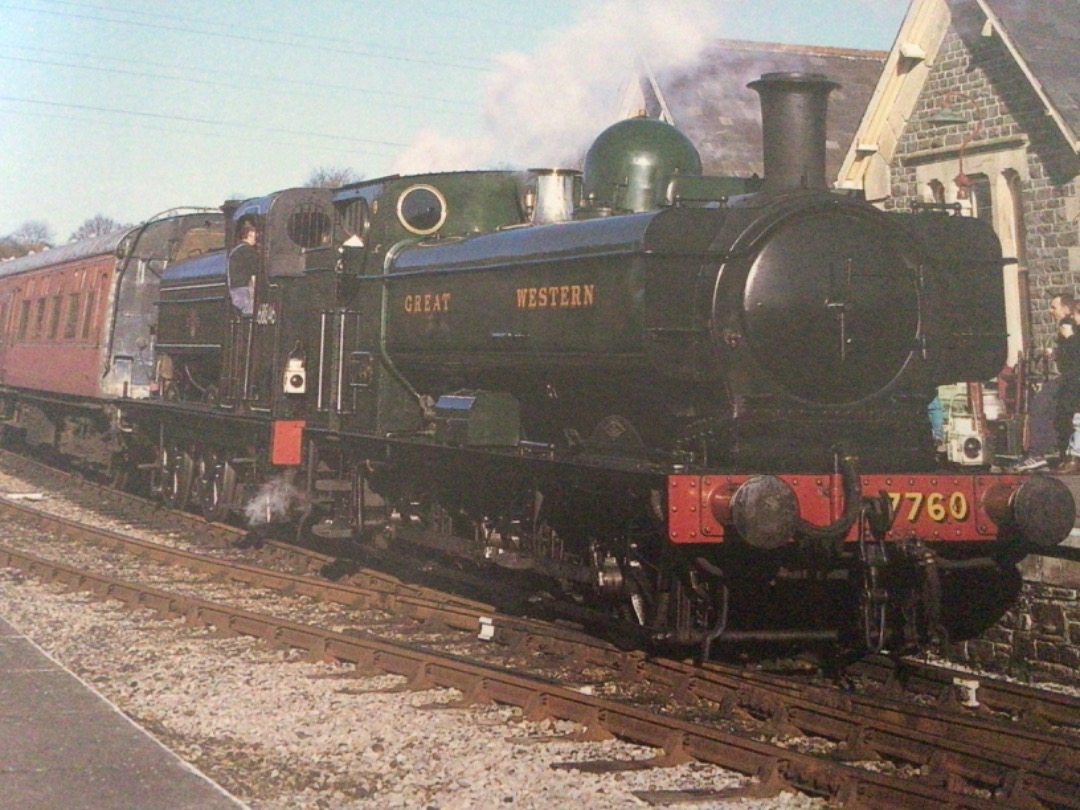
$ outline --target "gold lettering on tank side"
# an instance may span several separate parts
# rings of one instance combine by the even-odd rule
[[[442,293],[425,293],[405,294],[403,301],[403,309],[408,314],[416,315],[425,314],[444,313],[450,311],[451,293],[444,292]]]
[[[516,305],[518,309],[562,309],[589,308],[595,306],[595,284],[575,284],[571,285],[555,285],[540,287],[516,288]]]

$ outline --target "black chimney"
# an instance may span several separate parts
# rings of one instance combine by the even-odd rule
[[[774,191],[829,188],[825,176],[827,104],[829,92],[841,86],[822,74],[790,72],[767,73],[747,86],[758,93],[761,101],[764,160],[764,191]]]

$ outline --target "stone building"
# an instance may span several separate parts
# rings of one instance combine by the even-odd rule
[[[839,173],[837,186],[864,190],[867,198],[889,210],[909,210],[924,204],[954,205],[962,214],[984,218],[994,226],[1011,261],[1005,268],[1010,364],[1019,356],[1036,357],[1053,337],[1054,327],[1046,307],[1049,292],[1080,291],[1080,2],[1076,0],[913,0]],[[960,659],[1001,668],[1019,675],[1075,682],[1080,671],[1080,563],[1072,539],[1059,556],[1031,555],[1020,565],[1025,582],[1021,599],[1008,616],[980,637],[949,650]],[[1064,476],[1075,496],[1080,494],[1080,479]]]
[[[875,91],[838,175],[838,186],[864,189],[868,197],[887,209],[908,210],[918,203],[956,203],[965,214],[984,218],[994,226],[1012,263],[1006,267],[1010,365],[1022,353],[1038,351],[1052,338],[1053,326],[1045,308],[1049,291],[1080,290],[1080,4],[1075,0],[913,0]]]

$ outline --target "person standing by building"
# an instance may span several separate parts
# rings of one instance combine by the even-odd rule
[[[1063,455],[1063,462],[1056,471],[1063,474],[1080,473],[1080,333],[1075,318],[1076,301],[1071,294],[1058,294],[1051,297],[1050,312],[1057,325],[1055,356],[1059,377],[1055,401],[1055,424],[1059,449]]]

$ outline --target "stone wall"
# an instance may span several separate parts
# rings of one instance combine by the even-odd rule
[[[1045,682],[1080,686],[1080,588],[1071,588],[1027,581],[1016,605],[997,625],[975,640],[950,645],[947,657],[952,660],[1033,683]]]

